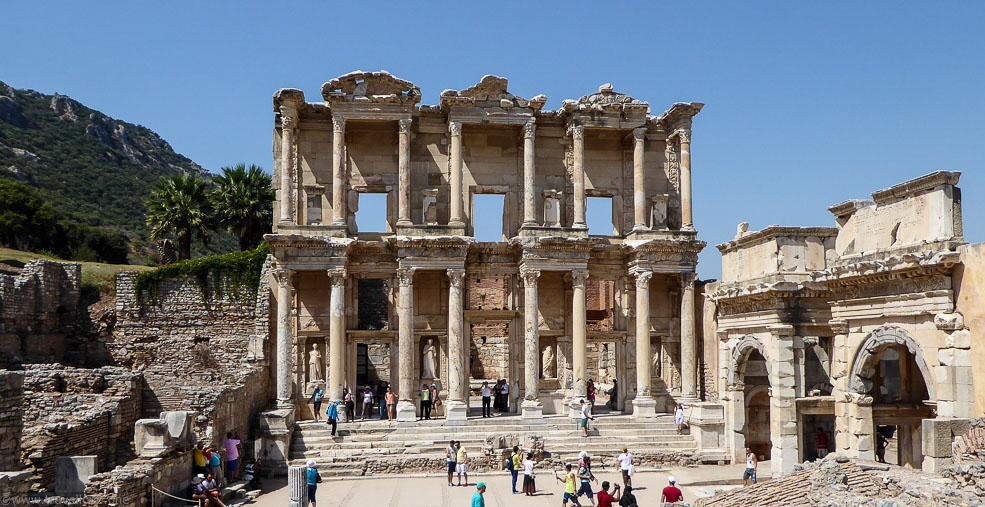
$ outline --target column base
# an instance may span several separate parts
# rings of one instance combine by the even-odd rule
[[[538,400],[525,400],[522,401],[520,406],[521,410],[521,417],[524,419],[543,419],[543,404]]]
[[[448,222],[448,226],[453,227],[460,228],[464,228],[465,226],[465,222],[459,219],[460,220],[451,220]]]
[[[588,227],[586,223],[580,223],[576,222],[572,224],[571,228],[574,229],[588,229]]]
[[[416,421],[417,417],[416,407],[414,403],[409,401],[401,400],[397,402],[396,413],[396,419],[399,421]]]
[[[468,406],[465,402],[459,401],[446,401],[444,405],[446,420],[453,421],[453,420],[462,421],[467,419]]]
[[[275,405],[275,409],[279,410],[283,410],[288,409],[292,410],[296,409],[296,404],[295,400],[291,399],[284,400],[282,399],[278,399]]]
[[[398,219],[395,225],[403,227],[408,226],[412,226],[413,222],[409,219]]]
[[[654,418],[657,416],[656,407],[656,401],[650,396],[637,394],[636,398],[632,401],[633,409],[632,418]]]
[[[681,227],[681,230],[686,231],[694,231],[695,229],[693,225],[694,224],[686,224]]]
[[[580,401],[582,398],[576,396],[572,397],[566,397],[563,401],[563,406],[567,408],[569,417],[573,419],[580,419],[581,415],[581,405]]]

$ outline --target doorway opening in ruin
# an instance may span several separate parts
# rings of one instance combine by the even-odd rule
[[[388,194],[385,192],[358,192],[355,210],[355,224],[357,233],[384,233],[389,232],[387,217],[387,202]]]
[[[767,367],[765,359],[758,350],[752,350],[747,358],[744,373],[744,391],[746,420],[745,431],[745,445],[751,449],[762,462],[770,459],[772,446],[770,426],[770,387]]]
[[[611,236],[619,234],[614,218],[613,201],[612,197],[587,197],[586,221],[588,226],[589,234],[597,236]]]
[[[473,234],[476,241],[483,242],[501,242],[506,241],[508,235],[504,228],[505,206],[505,194],[479,193],[473,195],[473,208],[472,212]]]
[[[873,442],[877,461],[915,468],[921,467],[923,458],[921,427],[922,419],[933,417],[933,409],[924,402],[929,398],[927,386],[914,355],[903,345],[894,344],[884,347],[870,362],[874,371],[870,393],[873,398],[872,414]]]
[[[832,404],[800,410],[801,414],[799,427],[801,432],[799,445],[801,461],[812,461],[819,458],[817,437],[819,428],[823,431],[828,443],[827,452],[835,452],[835,431],[836,425]]]

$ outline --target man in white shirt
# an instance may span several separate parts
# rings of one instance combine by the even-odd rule
[[[579,425],[583,432],[583,437],[587,438],[589,436],[588,431],[588,420],[590,419],[594,420],[594,417],[591,416],[591,405],[583,399],[581,401],[581,417]]]
[[[501,412],[509,412],[509,386],[508,382],[504,379],[501,386],[500,391],[501,400],[500,401],[500,406]]]
[[[616,458],[619,463],[624,485],[624,489],[632,485],[631,479],[632,461],[632,454],[628,451],[627,447],[622,447],[622,453]]]
[[[484,418],[491,417],[491,410],[490,406],[491,402],[491,391],[489,387],[488,382],[483,382],[481,387],[482,405],[482,414]]]

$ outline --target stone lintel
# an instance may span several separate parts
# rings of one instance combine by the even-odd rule
[[[850,199],[829,207],[826,209],[837,218],[845,218],[849,217],[859,209],[872,205],[873,201],[862,199]]]
[[[916,195],[926,190],[928,190],[941,186],[952,186],[957,185],[961,175],[959,171],[936,171],[926,175],[871,193],[873,199],[876,204],[883,204],[908,197]]]
[[[779,237],[796,237],[800,238],[807,237],[832,238],[837,236],[838,229],[834,227],[800,227],[772,225],[758,231],[744,233],[740,238],[738,238],[715,246],[720,252],[725,253],[737,250],[741,248],[758,245]]]

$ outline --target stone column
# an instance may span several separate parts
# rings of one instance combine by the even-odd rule
[[[342,389],[345,383],[346,374],[344,354],[346,338],[346,332],[344,302],[344,290],[346,279],[346,270],[342,268],[328,270],[331,285],[330,306],[329,368],[328,383],[326,397],[330,400],[342,400]]]
[[[293,384],[292,380],[294,335],[293,322],[294,297],[293,272],[287,269],[278,268],[273,271],[278,285],[277,306],[277,332],[276,395],[278,408],[293,408],[295,403],[293,395]]]
[[[462,186],[462,123],[453,121],[449,123],[450,145],[450,155],[451,159],[450,170],[450,214],[449,225],[459,227],[464,226],[463,215]]]
[[[695,333],[694,294],[694,285],[696,273],[681,273],[682,290],[681,295],[681,313],[680,317],[681,327],[681,376],[682,380],[681,391],[682,399],[688,402],[698,401],[697,390],[697,351]]]
[[[587,395],[587,328],[586,305],[586,280],[589,275],[587,271],[575,271],[571,273],[572,279],[572,334],[573,356],[572,360],[575,398],[582,399]]]
[[[656,416],[656,404],[651,392],[650,360],[651,356],[650,343],[650,305],[649,294],[652,271],[637,271],[635,275],[636,281],[636,372],[637,390],[633,405],[633,417],[640,418],[650,418]]]
[[[571,126],[570,132],[572,136],[573,146],[573,172],[572,177],[574,200],[573,207],[574,213],[573,228],[587,228],[586,217],[585,183],[584,182],[584,126]]]
[[[834,447],[831,451],[846,454],[851,450],[851,442],[849,430],[850,412],[849,389],[849,364],[852,359],[848,345],[849,324],[846,320],[838,319],[832,319],[828,323],[834,336],[831,357],[831,382],[833,387],[832,392],[834,399],[835,422]]]
[[[525,324],[524,347],[524,399],[521,405],[521,414],[523,418],[541,418],[543,414],[543,408],[539,398],[539,376],[540,370],[538,290],[537,283],[541,271],[532,269],[522,269],[520,274],[524,287],[524,320]]]
[[[447,274],[450,280],[449,290],[448,317],[448,397],[446,405],[446,419],[451,420],[467,420],[466,383],[468,381],[467,356],[463,333],[463,293],[465,269],[448,269]]]
[[[413,376],[414,354],[414,333],[413,286],[414,268],[399,268],[397,271],[399,287],[398,306],[398,363],[399,367],[398,400],[396,413],[398,421],[414,421],[416,417]]]
[[[524,142],[523,179],[523,198],[524,202],[523,211],[523,226],[536,226],[535,209],[535,143],[536,125],[534,119],[524,124],[523,130]]]
[[[682,217],[682,229],[687,230],[694,230],[692,211],[691,161],[690,156],[690,131],[686,130],[679,130],[677,133],[680,145],[681,156],[680,157],[680,185]]]
[[[309,501],[314,500],[307,497],[307,471],[305,466],[288,466],[288,507],[307,507]]]
[[[402,226],[407,226],[412,225],[410,214],[411,189],[410,174],[410,131],[412,119],[408,118],[398,120],[398,133],[399,137],[398,156],[398,171],[399,175],[398,186],[398,216],[397,225]]]
[[[345,119],[340,116],[333,115],[333,156],[332,160],[333,176],[333,215],[332,224],[336,226],[346,226],[346,201],[345,163],[344,159],[345,155]]]
[[[633,172],[634,194],[634,231],[646,230],[646,205],[645,184],[644,161],[644,151],[646,128],[638,128],[633,130],[634,142]]]
[[[280,222],[293,222],[294,194],[295,150],[295,138],[294,131],[296,124],[296,119],[293,115],[294,109],[281,107],[281,153]]]

